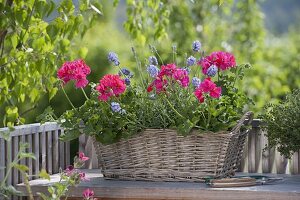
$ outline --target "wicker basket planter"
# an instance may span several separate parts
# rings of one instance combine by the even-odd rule
[[[108,145],[104,145],[94,140],[94,143],[98,157],[99,163],[103,174],[106,179],[135,180],[160,181],[179,181],[202,182],[205,177],[212,177],[216,178],[227,177],[234,175],[238,163],[241,158],[246,136],[249,131],[239,131],[245,120],[251,121],[253,113],[249,112],[243,116],[234,129],[230,132],[220,132],[216,133],[208,132],[203,134],[199,134],[195,131],[186,137],[178,135],[175,130],[165,129],[148,129],[128,140],[122,140],[116,143]]]

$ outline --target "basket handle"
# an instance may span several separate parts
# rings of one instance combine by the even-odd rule
[[[232,132],[234,132],[238,131],[241,127],[243,125],[247,125],[251,124],[251,123],[253,119],[253,112],[249,111],[247,112],[246,112],[238,122],[236,126],[232,129]],[[244,122],[247,120],[247,123]]]

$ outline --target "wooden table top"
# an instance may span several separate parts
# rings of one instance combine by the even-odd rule
[[[218,199],[227,200],[246,200],[250,199],[269,200],[300,200],[300,175],[290,175],[262,174],[271,177],[282,177],[283,180],[272,184],[260,185],[249,187],[216,188],[212,188],[203,183],[171,182],[157,182],[135,181],[104,180],[99,170],[81,170],[86,173],[86,177],[90,179],[90,181],[82,182],[79,186],[70,188],[70,197],[76,199],[82,196],[82,191],[87,188],[93,189],[97,198],[102,199],[141,199],[149,200],[152,199],[188,199],[192,200],[197,199],[214,200]],[[59,174],[51,175],[51,181],[39,179],[30,181],[33,193],[41,192],[46,193],[47,191],[47,186],[51,185],[59,180]],[[26,193],[26,190],[24,184],[18,184],[17,189]],[[258,174],[247,174],[237,173],[237,175],[260,175]]]

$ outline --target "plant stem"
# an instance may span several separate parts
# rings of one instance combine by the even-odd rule
[[[171,108],[179,117],[184,118],[174,107],[168,99],[166,98],[167,103],[168,103]]]
[[[140,75],[142,82],[144,88],[146,88],[145,81],[143,75],[143,73],[141,69],[141,63],[138,59],[137,53],[136,52],[133,46],[132,48],[131,48],[135,58],[137,65]]]
[[[73,109],[76,109],[71,101],[68,96],[64,89],[63,85],[62,88],[64,94],[69,102]]]
[[[81,88],[82,91],[87,101],[88,100],[90,99],[88,98],[86,93],[85,92],[83,88]]]
[[[210,107],[212,103],[211,102],[208,98],[207,101],[207,105],[209,109],[208,112],[208,117],[206,125],[206,129],[208,129],[210,124],[211,116],[211,114],[210,109],[211,111]]]
[[[235,71],[236,69],[235,74],[235,78],[233,83],[233,87],[234,87],[238,76],[238,66],[236,66]]]
[[[172,47],[173,59],[173,63],[176,64],[176,47],[174,44]]]
[[[157,55],[160,60],[162,65],[164,65],[164,63],[156,48],[152,46],[150,46],[150,49]]]
[[[26,187],[27,193],[28,191],[29,200],[34,200],[34,199],[31,188],[29,183],[28,174],[24,172],[21,172],[24,177],[24,183]]]

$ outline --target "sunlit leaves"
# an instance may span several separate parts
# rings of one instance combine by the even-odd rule
[[[50,180],[50,176],[45,169],[42,169],[39,174],[39,177],[45,179]]]
[[[17,123],[21,123],[24,121],[19,114],[27,110],[28,103],[35,103],[48,92],[49,100],[55,95],[58,89],[55,85],[57,81],[56,76],[56,69],[66,60],[71,60],[76,53],[81,57],[85,57],[87,53],[87,49],[81,45],[78,51],[72,52],[73,45],[72,41],[77,37],[82,37],[87,28],[89,28],[94,15],[99,15],[101,5],[95,1],[80,1],[80,10],[76,10],[72,0],[64,0],[59,2],[52,0],[48,1],[42,0],[36,0],[34,1],[13,1],[12,6],[7,6],[4,1],[0,3],[0,8],[1,18],[0,25],[1,35],[4,30],[4,41],[0,43],[0,68],[1,72],[0,79],[0,99],[1,107],[5,109],[6,114],[3,120],[4,126],[12,126]]]

